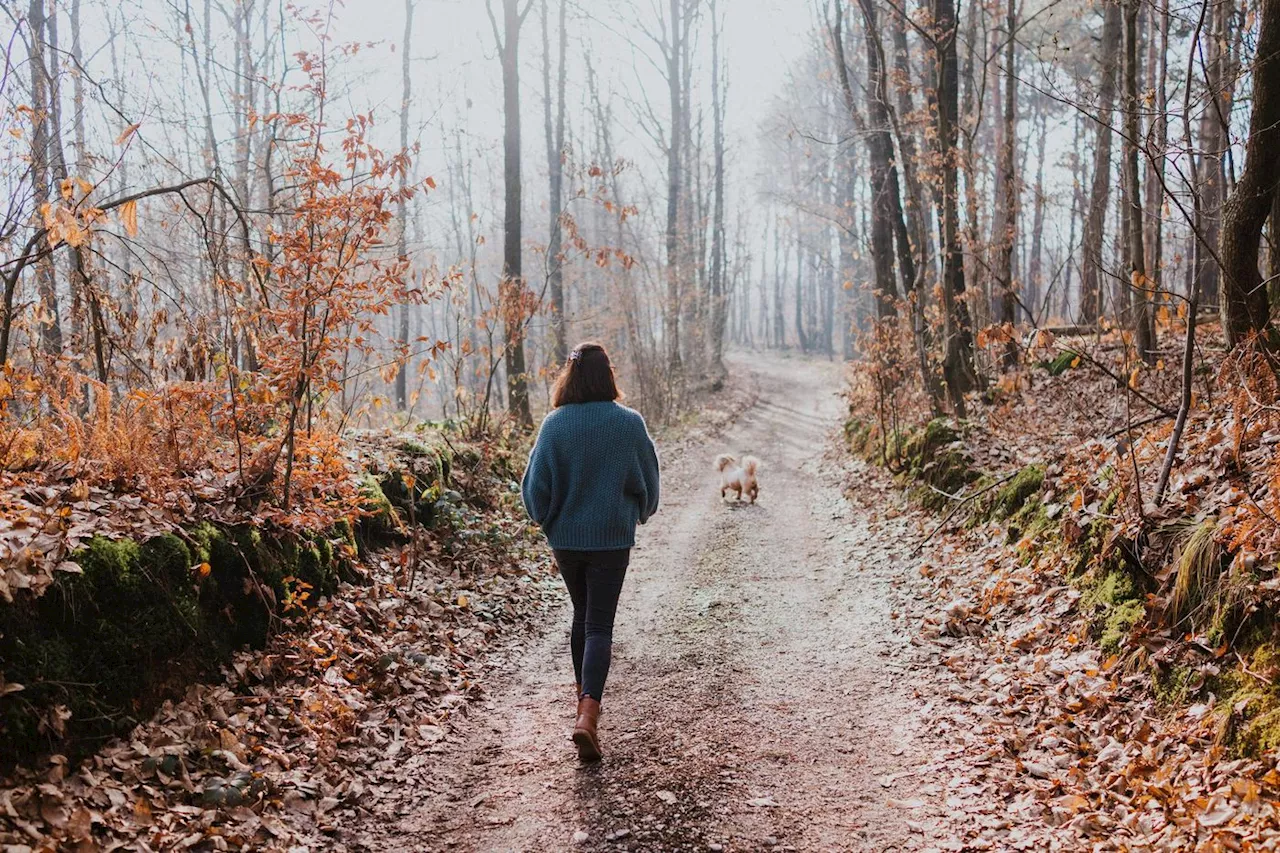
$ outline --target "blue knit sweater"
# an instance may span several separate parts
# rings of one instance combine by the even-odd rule
[[[552,548],[563,550],[600,551],[628,549],[634,545],[636,523],[644,524],[657,510],[659,501],[659,466],[655,448],[641,414],[614,402],[568,404],[552,411],[543,421],[522,482],[522,496],[529,515],[543,530]]]

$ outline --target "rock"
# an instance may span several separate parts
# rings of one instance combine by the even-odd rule
[[[585,830],[577,830],[572,837],[572,843],[576,845],[581,845],[588,841],[589,835]]]

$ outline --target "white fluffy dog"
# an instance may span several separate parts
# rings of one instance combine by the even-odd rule
[[[759,484],[757,474],[760,465],[759,460],[752,456],[744,456],[740,461],[730,454],[721,454],[716,458],[715,466],[720,475],[720,492],[722,500],[731,491],[736,492],[736,500],[741,500],[745,493],[750,501],[754,505],[759,493]]]

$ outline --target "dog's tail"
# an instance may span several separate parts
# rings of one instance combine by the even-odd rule
[[[758,459],[753,456],[744,456],[742,460],[742,465],[747,474],[753,476],[755,475],[760,464]]]
[[[736,460],[731,454],[720,454],[715,461],[715,468],[719,471],[724,471],[726,467],[734,464]]]

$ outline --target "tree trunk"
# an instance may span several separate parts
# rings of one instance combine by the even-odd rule
[[[1138,44],[1138,20],[1141,0],[1124,0],[1124,25],[1125,149],[1124,172],[1126,187],[1128,234],[1128,268],[1136,309],[1133,316],[1137,345],[1140,357],[1149,364],[1154,364],[1157,359],[1152,287],[1147,275],[1144,251],[1144,235],[1143,210],[1140,180],[1139,146],[1141,141],[1139,112],[1138,71],[1140,56]]]
[[[802,229],[797,226],[796,233],[796,256],[797,264],[796,269],[794,301],[795,312],[794,317],[797,340],[800,351],[807,354],[809,350],[809,341],[806,333],[804,321],[804,293],[805,251]]]
[[[33,205],[37,207],[52,200],[50,184],[50,154],[52,147],[49,130],[51,119],[49,73],[45,56],[46,26],[44,0],[30,0],[28,18],[31,34],[30,60],[32,108],[34,113],[31,152],[31,169],[33,188]],[[62,351],[62,336],[54,264],[51,257],[44,257],[35,263],[35,277],[41,313],[37,323],[43,353],[55,359]],[[6,337],[12,319],[6,311]],[[7,340],[4,351],[7,356]]]
[[[775,230],[775,260],[780,257],[782,265],[780,274],[775,277],[773,293],[774,329],[774,345],[776,349],[784,349],[786,345],[785,312],[784,305],[784,286],[789,277],[790,244],[783,237],[782,221],[779,221]]]
[[[1155,82],[1155,108],[1150,131],[1150,143],[1154,149],[1147,165],[1147,211],[1146,256],[1153,293],[1159,294],[1163,287],[1163,219],[1165,160],[1168,141],[1167,65],[1170,21],[1169,0],[1162,0],[1159,15],[1159,39],[1151,39],[1151,57],[1149,63],[1149,75]]]
[[[1046,149],[1048,117],[1045,112],[1043,100],[1037,99],[1040,116],[1040,130],[1037,137],[1037,170],[1033,192],[1033,202],[1031,244],[1027,267],[1026,282],[1026,309],[1029,321],[1037,327],[1042,320],[1041,306],[1046,297],[1043,285],[1043,231],[1045,223],[1044,169]],[[1069,236],[1069,243],[1074,243],[1074,232]],[[1073,203],[1072,216],[1075,212]]]
[[[542,1],[544,109],[544,119],[549,175],[549,237],[547,254],[548,272],[548,286],[551,304],[552,353],[557,366],[565,361],[568,352],[566,332],[565,301],[563,282],[562,233],[563,185],[565,134],[565,94],[567,70],[567,0],[560,0],[558,19],[558,62],[556,88],[554,95],[555,108],[553,121],[553,95],[551,79],[551,51],[548,22],[549,17],[547,0]]]
[[[1260,0],[1260,26],[1253,69],[1253,102],[1249,134],[1245,149],[1245,168],[1233,192],[1224,207],[1220,249],[1223,271],[1225,319],[1224,326],[1228,345],[1234,347],[1251,335],[1269,329],[1269,306],[1259,267],[1259,254],[1262,230],[1277,193],[1277,178],[1280,174],[1280,0]]]
[[[411,92],[411,72],[410,53],[413,41],[413,21],[415,0],[405,0],[405,26],[402,47],[402,98],[400,106],[400,151],[408,151],[408,129]],[[398,410],[405,411],[408,407],[408,394],[407,390],[408,374],[407,352],[409,345],[410,312],[408,303],[404,302],[398,308],[397,358],[399,363],[395,379],[395,401]],[[397,251],[402,260],[407,258],[407,234],[408,228],[406,200],[403,195],[407,185],[408,175],[402,171],[399,179],[401,195],[397,208],[399,227]]]
[[[710,369],[713,377],[722,377],[726,372],[723,362],[724,338],[727,303],[724,236],[725,202],[725,173],[724,102],[721,82],[722,68],[720,55],[721,22],[718,16],[717,0],[710,0],[710,13],[712,21],[712,82],[714,163],[710,287]]]
[[[1121,11],[1117,0],[1106,0],[1099,56],[1101,79],[1099,86],[1098,127],[1089,206],[1083,236],[1084,265],[1081,274],[1081,317],[1085,325],[1098,323],[1102,311],[1103,250],[1103,234],[1110,197],[1111,182],[1112,118],[1117,85],[1117,61],[1121,39]]]
[[[1004,68],[1003,139],[997,185],[1003,190],[1003,197],[998,201],[995,220],[999,225],[993,234],[997,256],[996,284],[1000,289],[1000,323],[1016,323],[1016,297],[1013,265],[1019,198],[1018,177],[1016,173],[1016,76],[1015,59],[1016,9],[1015,0],[1007,0],[1004,34]],[[1003,368],[1010,369],[1016,367],[1018,359],[1017,344],[1011,339],[1005,346],[1002,358]]]
[[[528,295],[522,271],[522,216],[521,143],[518,52],[520,30],[530,6],[521,12],[518,0],[502,0],[504,21],[501,35],[491,9],[486,3],[501,57],[504,101],[504,259],[499,299],[504,319],[505,349],[504,353],[509,410],[520,425],[526,427],[532,424],[527,381],[524,342]]]
[[[898,294],[894,271],[894,235],[889,194],[889,174],[892,146],[884,99],[884,77],[878,50],[872,42],[871,34],[875,33],[875,12],[870,0],[859,0],[867,33],[869,75],[871,82],[868,93],[868,118],[865,128],[857,110],[844,49],[843,3],[835,3],[835,17],[830,29],[834,61],[846,107],[855,127],[864,132],[869,156],[871,180],[871,250],[874,268],[877,318],[883,320],[896,316]]]
[[[903,124],[915,116],[914,100],[911,93],[912,72],[903,13],[896,9],[890,17],[893,21],[894,59],[896,76],[897,110],[895,125],[901,164],[906,188],[906,217],[916,252],[916,273],[913,280],[906,284],[924,301],[923,277],[933,272],[933,254],[930,235],[929,210],[919,172],[921,167],[915,132]]]
[[[1203,43],[1203,58],[1197,63],[1203,70],[1207,104],[1201,115],[1201,152],[1198,158],[1197,176],[1202,202],[1202,235],[1211,246],[1220,243],[1224,200],[1226,196],[1226,173],[1225,160],[1229,153],[1228,129],[1224,120],[1229,113],[1228,87],[1233,84],[1226,79],[1226,45],[1229,38],[1229,22],[1233,4],[1222,0],[1210,5],[1210,24],[1208,36]],[[1214,309],[1221,307],[1221,272],[1217,262],[1206,252],[1202,252],[1197,271],[1200,288],[1200,301],[1205,308]]]
[[[958,197],[958,88],[957,25],[953,0],[930,0],[934,31],[932,43],[934,56],[936,101],[936,134],[941,173],[943,278],[942,287],[945,336],[943,370],[946,389],[956,416],[962,418],[967,414],[963,395],[977,384],[973,355],[973,338],[966,298],[962,248],[960,244]]]
[[[670,107],[670,124],[668,140],[666,250],[667,259],[666,282],[666,302],[664,320],[668,368],[674,381],[681,367],[680,333],[681,295],[679,252],[679,198],[681,190],[682,168],[680,145],[684,120],[681,94],[682,15],[681,0],[669,0],[669,37],[667,47],[667,72]]]

